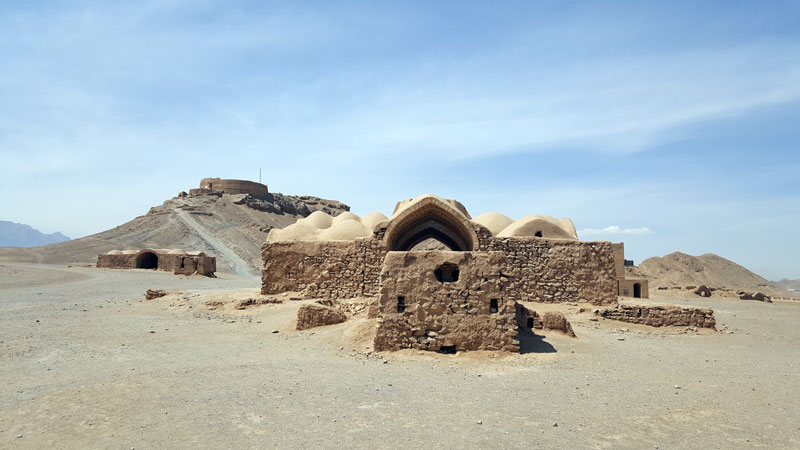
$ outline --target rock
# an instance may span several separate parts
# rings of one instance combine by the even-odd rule
[[[542,314],[541,318],[543,329],[560,331],[572,337],[576,337],[570,324],[562,313],[550,311]]]
[[[341,310],[331,307],[318,304],[303,305],[298,311],[296,329],[301,330],[327,325],[338,324],[346,321],[347,317]]]
[[[706,286],[705,285],[700,285],[696,290],[695,288],[694,293],[699,296],[704,297],[711,297],[712,294],[710,289]]]
[[[149,300],[162,297],[168,294],[163,290],[154,290],[148,289],[145,296],[147,300]]]
[[[279,333],[279,330],[275,329],[277,330],[273,330],[272,333],[275,334]]]
[[[479,420],[475,422],[477,423],[475,424],[482,425],[482,422],[483,421]]]
[[[772,303],[771,298],[761,292],[749,293],[742,291],[738,291],[737,294],[739,294],[739,298],[743,300],[755,300],[764,302],[768,303]]]

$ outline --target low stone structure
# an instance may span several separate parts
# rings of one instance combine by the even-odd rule
[[[713,310],[708,308],[685,307],[668,305],[636,305],[620,304],[613,308],[605,309],[596,312],[601,316],[605,318],[619,321],[656,327],[669,326],[693,326],[699,328],[706,328],[715,329],[716,323]]]
[[[624,269],[624,254],[607,241],[580,242],[571,220],[531,214],[516,221],[498,213],[488,213],[473,219],[461,203],[427,194],[415,199],[399,202],[390,218],[377,212],[361,218],[349,212],[333,217],[318,211],[286,228],[272,230],[262,249],[263,268],[261,293],[265,295],[294,292],[308,298],[339,299],[360,297],[379,298],[378,306],[369,312],[378,318],[375,350],[413,348],[448,352],[460,350],[519,350],[516,304],[521,301],[554,303],[587,302],[597,305],[615,305],[620,284],[617,265]],[[568,334],[573,333],[567,321],[548,315],[548,323]]]
[[[212,277],[216,270],[216,257],[208,256],[201,252],[195,252],[179,249],[143,249],[141,250],[113,250],[105,254],[98,255],[97,268],[126,269],[149,269],[171,271],[176,274],[182,274],[186,275],[197,274]]]
[[[346,314],[342,311],[336,308],[319,304],[304,305],[298,310],[296,328],[298,330],[303,330],[320,326],[329,325],[345,322],[347,318]]]
[[[199,188],[190,189],[188,196],[197,196],[215,193],[222,194],[248,194],[257,198],[264,198],[268,196],[268,187],[264,184],[246,180],[211,178],[202,178]],[[186,196],[186,192],[178,194],[180,196]]]

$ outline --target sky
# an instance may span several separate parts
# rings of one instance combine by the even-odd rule
[[[209,177],[258,180],[259,167],[269,191],[341,200],[360,216],[376,210],[390,215],[397,201],[428,193],[461,201],[473,216],[496,210],[516,219],[532,213],[572,218],[581,239],[625,241],[627,258],[637,261],[678,251],[691,254],[716,253],[773,280],[800,276],[800,1],[612,2],[329,1],[319,2],[221,1],[3,1],[0,11],[0,219],[28,224],[46,233],[59,231],[75,238],[118,226]]]

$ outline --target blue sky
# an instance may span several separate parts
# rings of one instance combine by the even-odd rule
[[[627,257],[639,260],[676,251],[721,254],[771,279],[800,277],[800,21],[800,2],[501,2],[293,2],[235,1],[37,2],[5,0],[0,9],[0,218],[78,237],[117,226],[208,177],[257,179],[259,166],[271,191],[335,198],[351,205],[355,213],[390,212],[396,201],[428,192],[462,201],[474,216],[496,210],[515,218],[534,213],[573,218],[581,238],[625,241]]]

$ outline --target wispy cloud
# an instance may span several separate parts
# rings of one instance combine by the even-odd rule
[[[614,225],[598,229],[589,228],[581,230],[578,232],[580,236],[601,236],[624,235],[641,235],[650,234],[654,231],[647,227],[635,228],[623,228],[619,226]]]

